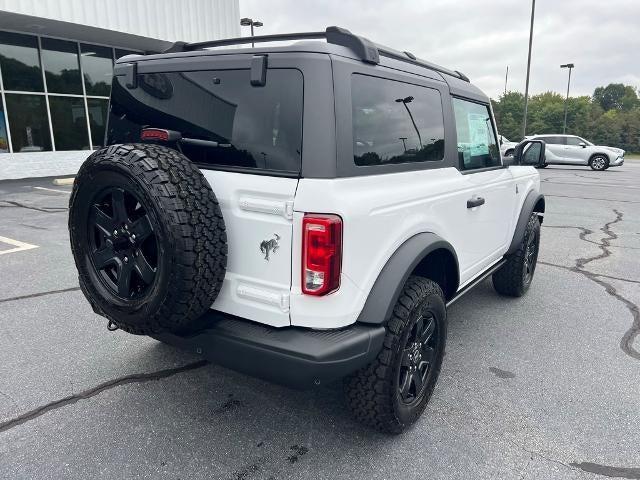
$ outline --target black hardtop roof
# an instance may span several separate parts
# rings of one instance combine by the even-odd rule
[[[373,66],[382,63],[380,57],[410,64],[413,68],[407,69],[415,73],[421,69],[428,69],[438,73],[449,84],[452,94],[487,102],[487,96],[470,83],[469,79],[461,72],[448,69],[427,61],[419,59],[409,52],[401,52],[385,46],[374,43],[367,39],[353,34],[348,29],[332,26],[323,31],[233,38],[194,43],[176,42],[170,48],[159,54],[143,55],[129,55],[118,59],[117,63],[125,63],[137,61],[209,55],[234,54],[259,54],[297,52],[308,52],[332,54],[358,59]],[[242,44],[302,40],[288,46],[205,50],[209,48],[242,45]],[[327,40],[325,42],[313,40]]]

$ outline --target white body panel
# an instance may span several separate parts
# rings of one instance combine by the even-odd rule
[[[522,203],[528,192],[539,187],[539,176],[532,167],[512,167],[464,175],[454,168],[438,169],[374,176],[368,176],[334,179],[301,179],[294,203],[295,212],[293,232],[293,271],[291,295],[291,325],[319,328],[339,328],[355,322],[379,273],[397,248],[414,235],[425,232],[432,232],[451,243],[458,255],[462,287],[505,254],[510,243]],[[315,297],[301,294],[300,282],[301,220],[304,212],[331,213],[340,215],[343,220],[343,249],[341,287],[338,291],[323,297]],[[485,197],[485,205],[468,209],[465,202],[475,196]]]
[[[201,170],[218,198],[226,226],[228,251],[227,268],[222,288],[212,308],[227,313],[274,326],[280,327],[290,325],[289,310],[291,280],[293,205],[298,179],[284,178],[209,170]],[[277,239],[278,249],[269,251],[269,260],[261,248],[261,242]]]

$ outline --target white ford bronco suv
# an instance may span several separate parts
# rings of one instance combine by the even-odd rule
[[[501,159],[490,100],[463,75],[377,44],[340,28],[330,27],[321,32],[253,37],[254,43],[300,40],[292,45],[261,48],[221,48],[247,42],[247,38],[173,45],[166,53],[121,57],[115,67],[105,148],[93,153],[83,164],[75,180],[70,203],[69,231],[81,287],[96,313],[108,318],[108,327],[146,336],[196,352],[216,363],[289,386],[310,387],[343,378],[349,405],[358,419],[386,432],[401,432],[419,418],[434,388],[444,356],[447,306],[491,274],[497,292],[516,297],[526,293],[535,271],[544,203],[535,166],[544,165],[544,142],[527,140],[519,144],[509,166]]]

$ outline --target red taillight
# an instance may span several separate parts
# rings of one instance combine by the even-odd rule
[[[311,295],[324,295],[339,289],[340,283],[342,244],[342,219],[336,215],[306,214],[303,219],[302,280],[302,292]]]
[[[180,140],[181,136],[179,132],[171,130],[155,128],[145,128],[141,130],[141,134],[140,136],[141,140],[152,141],[156,141],[171,142]]]

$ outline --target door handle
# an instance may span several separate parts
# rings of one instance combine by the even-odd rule
[[[468,200],[467,201],[467,208],[472,208],[483,205],[485,203],[485,199],[481,197],[474,197]]]

